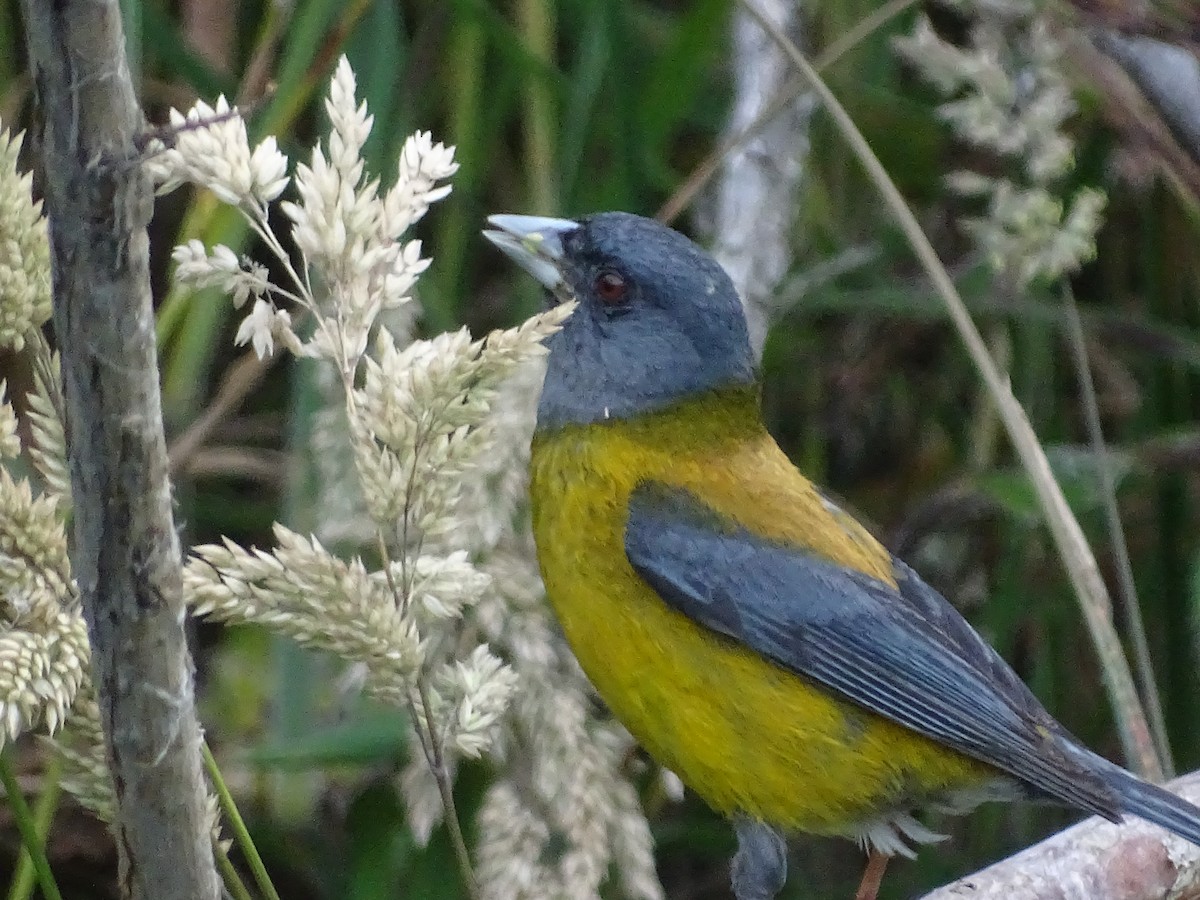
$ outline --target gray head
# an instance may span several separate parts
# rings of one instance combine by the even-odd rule
[[[507,215],[491,216],[485,236],[535,277],[556,300],[576,299],[580,305],[550,342],[548,368],[538,411],[539,429],[625,418],[660,409],[709,389],[753,383],[755,371],[744,314],[731,280],[714,259],[686,237],[652,220],[616,211],[569,220]]]

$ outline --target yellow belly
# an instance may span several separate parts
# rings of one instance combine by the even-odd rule
[[[650,477],[687,487],[718,505],[735,494],[744,473],[731,471],[725,483],[713,485],[712,467],[688,456],[695,445],[668,447],[602,425],[535,439],[532,464],[535,538],[548,595],[580,664],[615,715],[660,763],[669,768],[719,812],[746,814],[783,827],[825,834],[851,833],[862,823],[929,797],[991,780],[996,771],[860,708],[832,698],[817,687],[673,612],[636,574],[625,559],[623,540],[628,495],[639,479]],[[738,517],[763,533],[795,536],[794,503],[807,501],[776,486]],[[861,532],[831,535],[830,555],[861,554],[861,568],[882,573],[883,551]],[[768,436],[765,445],[748,449],[762,458],[742,460],[769,480],[782,455]]]

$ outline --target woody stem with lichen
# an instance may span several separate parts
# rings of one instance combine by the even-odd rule
[[[200,732],[194,709],[191,661],[184,632],[179,547],[172,515],[157,372],[146,231],[152,208],[151,186],[137,164],[136,140],[143,123],[127,65],[119,5],[115,2],[26,3],[24,9],[31,67],[43,124],[41,141],[47,214],[51,220],[51,255],[55,326],[60,345],[67,410],[73,505],[75,572],[83,599],[93,653],[93,669],[118,805],[116,827],[123,893],[134,900],[217,900],[220,884],[213,857],[199,752]]]

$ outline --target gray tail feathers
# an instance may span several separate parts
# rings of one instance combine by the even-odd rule
[[[1200,847],[1200,808],[1158,786],[1141,780],[1123,771],[1110,777],[1122,810],[1159,825]]]
[[[1200,808],[1160,787],[1145,781],[1083,748],[1071,748],[1086,755],[1111,788],[1121,812],[1139,817],[1158,825],[1195,844],[1200,846]]]

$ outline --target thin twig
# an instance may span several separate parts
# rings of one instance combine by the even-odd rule
[[[187,469],[192,458],[214,430],[239,408],[248,395],[257,388],[278,357],[261,358],[251,349],[227,370],[215,396],[204,410],[180,436],[171,443],[168,454],[171,475]],[[298,305],[300,311],[293,324],[300,325],[316,305],[307,266],[299,273],[294,266],[289,255],[267,223],[268,211],[265,205],[255,210],[239,206],[238,211],[275,257],[301,293],[297,294],[272,287],[275,292],[286,296]],[[316,317],[318,327],[324,327],[322,317]],[[333,346],[341,346],[343,342],[330,340]]]
[[[179,437],[172,442],[169,449],[169,460],[171,473],[176,474],[187,469],[194,455],[216,428],[238,409],[247,396],[259,385],[276,358],[261,359],[252,351],[247,351],[238,361],[227,370],[213,399],[206,408]]]
[[[1059,486],[1023,408],[1013,394],[1008,380],[1001,375],[955,286],[909,206],[848,113],[792,41],[749,0],[739,0],[782,48],[815,92],[886,203],[942,299],[988,391],[996,403],[1013,445],[1036,491],[1058,550],[1073,584],[1101,664],[1105,685],[1118,723],[1122,746],[1130,764],[1144,776],[1159,781],[1162,773],[1151,732],[1112,618],[1112,605],[1093,553]]]
[[[656,213],[657,220],[665,224],[670,224],[689,207],[699,193],[709,182],[727,157],[736,152],[754,138],[778,115],[803,93],[807,83],[802,76],[796,76],[784,85],[756,118],[739,133],[728,138],[703,159]],[[814,67],[820,73],[832,66],[851,50],[894,18],[916,4],[919,0],[891,0],[864,17],[842,35],[815,60]]]
[[[185,473],[192,478],[214,477],[247,479],[274,489],[281,489],[288,478],[287,454],[281,451],[241,446],[220,446],[211,444],[199,448],[191,457]]]
[[[279,40],[289,22],[294,8],[292,4],[269,4],[251,53],[237,92],[237,104],[241,106],[255,99],[269,95],[273,99],[275,92],[270,82],[271,67]]]
[[[1117,566],[1120,606],[1124,614],[1127,631],[1132,642],[1135,665],[1143,701],[1146,705],[1161,764],[1166,778],[1174,777],[1174,767],[1159,690],[1157,686],[1127,543],[1117,502],[1115,480],[1103,432],[1082,323],[1073,292],[1068,284],[1064,293],[1064,301],[1067,335],[1077,371],[1087,430],[1103,495],[1106,523]]]

